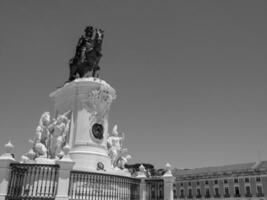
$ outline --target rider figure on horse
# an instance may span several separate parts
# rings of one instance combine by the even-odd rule
[[[86,51],[89,52],[93,50],[93,44],[94,42],[92,36],[93,38],[93,33],[94,31],[92,26],[87,26],[85,30],[85,35],[82,35],[79,40],[76,49],[76,53],[78,58],[80,58],[82,63],[86,62]]]
[[[85,28],[85,34],[81,36],[76,47],[75,57],[71,59],[69,64],[70,68],[70,74],[68,82],[69,81],[73,81],[75,78],[80,77],[80,78],[88,76],[88,72],[92,71],[92,76],[95,77],[97,72],[100,68],[98,64],[102,55],[101,53],[101,49],[103,38],[103,32],[101,29],[97,30],[94,30],[93,26],[89,26]],[[94,35],[94,40],[93,38]]]

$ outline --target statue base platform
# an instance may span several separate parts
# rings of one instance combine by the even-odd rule
[[[103,169],[107,171],[112,171],[113,169],[111,165],[111,161],[109,156],[107,154],[107,149],[93,148],[89,146],[76,146],[76,147],[72,149],[69,153],[71,159],[75,162],[74,166],[74,170],[93,171],[97,170],[100,166],[100,172],[104,170],[101,170],[101,165],[105,166],[104,167]]]
[[[116,168],[112,168],[108,170],[99,170],[91,169],[87,167],[82,166],[78,167],[76,164],[76,167],[74,169],[75,171],[88,172],[92,172],[102,174],[116,175],[121,176],[131,177],[131,175],[129,171],[127,169],[123,170]]]
[[[65,84],[63,87],[58,89],[49,95],[54,99],[55,109],[56,115],[64,115],[64,113],[70,113],[68,115],[71,122],[69,134],[67,143],[69,144],[71,148],[69,154],[71,159],[75,162],[74,166],[74,170],[93,171],[114,171],[111,164],[111,160],[108,154],[107,143],[107,138],[109,137],[108,128],[108,115],[111,103],[116,97],[115,90],[107,83],[105,81],[98,78],[88,77],[90,78],[81,78]]]
[[[35,163],[38,164],[55,164],[56,160],[54,159],[52,159],[39,157],[35,159]]]

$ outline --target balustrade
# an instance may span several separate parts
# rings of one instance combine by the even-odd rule
[[[31,199],[54,199],[57,191],[58,174],[58,170],[59,166],[57,165],[35,164],[29,164],[11,163],[10,166],[10,176],[7,195],[6,198],[8,200],[13,200],[22,199],[26,200]]]
[[[73,171],[70,173],[69,194],[69,200],[80,200],[82,199],[91,200],[139,200],[139,195],[140,179],[133,178],[107,174],[103,174],[91,172]]]

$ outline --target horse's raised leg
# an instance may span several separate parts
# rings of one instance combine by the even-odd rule
[[[92,72],[92,77],[95,77],[95,69],[93,69]]]
[[[82,69],[80,68],[82,67],[79,67],[78,72],[77,72],[79,76],[79,78],[83,78],[85,74],[84,70]]]
[[[93,68],[92,76],[95,77],[97,77],[98,79],[99,75],[100,68],[97,64],[97,66]]]
[[[76,76],[77,70],[77,66],[75,65],[70,65],[69,68],[70,68],[69,79],[68,80],[69,82],[74,80],[76,78],[75,74]]]

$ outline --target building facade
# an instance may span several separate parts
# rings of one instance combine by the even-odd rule
[[[267,161],[263,161],[256,163],[249,163],[232,165],[217,167],[210,167],[194,169],[182,169],[184,170],[174,169],[173,174],[176,178],[175,182],[173,185],[173,199],[214,199],[239,200],[243,199],[254,200],[266,200],[267,192]]]

